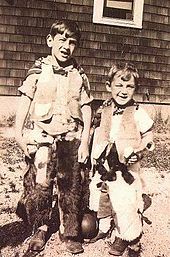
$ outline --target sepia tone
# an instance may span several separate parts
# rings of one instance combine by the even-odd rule
[[[169,129],[170,121],[170,33],[169,29],[170,21],[170,0],[145,0],[144,5],[142,29],[106,25],[93,23],[93,0],[1,0],[0,5],[0,163],[1,167],[0,176],[0,257],[22,257],[26,251],[28,245],[30,233],[19,218],[15,215],[16,206],[23,189],[22,182],[25,166],[22,153],[15,141],[14,129],[15,115],[19,97],[18,89],[30,68],[37,58],[49,55],[49,50],[46,44],[46,37],[52,22],[56,19],[68,19],[78,22],[82,35],[80,45],[74,55],[83,68],[88,77],[94,99],[93,106],[95,110],[109,95],[106,90],[105,85],[106,76],[113,62],[133,62],[140,73],[140,83],[135,99],[146,108],[155,122],[154,132],[155,142],[155,150],[142,161],[142,170],[141,175],[145,185],[144,190],[152,198],[152,204],[145,214],[151,224],[144,223],[144,234],[141,240],[142,244],[141,257],[168,257],[170,252],[169,228],[169,205],[170,159],[170,133]],[[65,251],[64,246],[59,239],[58,232],[54,231],[47,244],[44,251],[36,255],[38,257],[73,256]],[[76,256],[89,257],[109,256],[108,250],[110,238],[92,244],[84,243],[84,253]],[[123,257],[130,257],[126,251]]]

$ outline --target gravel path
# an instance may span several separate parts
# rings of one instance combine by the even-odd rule
[[[149,194],[152,199],[152,205],[145,213],[148,219],[152,221],[151,225],[144,223],[144,234],[141,240],[142,244],[142,251],[140,255],[142,257],[170,257],[170,222],[169,218],[170,208],[169,195],[170,197],[170,191],[169,187],[170,183],[169,157],[170,141],[169,134],[162,134],[159,132],[156,137],[156,144],[160,148],[143,163],[142,173],[142,177],[145,184],[144,192]],[[23,161],[22,154],[18,148],[13,137],[12,138],[13,131],[12,129],[0,128],[0,151],[1,155],[0,160],[1,169],[0,174],[0,251],[0,257],[21,257],[27,248],[30,233],[19,218],[15,214],[16,205],[22,191],[22,182],[23,172],[25,165]],[[65,252],[65,246],[60,242],[57,231],[50,238],[47,243],[44,251],[40,253],[37,257],[68,257],[73,255]],[[84,244],[84,253],[77,255],[83,257],[105,257],[109,256],[108,251],[110,238],[105,240],[101,240],[93,244]],[[122,257],[128,257],[127,251]]]

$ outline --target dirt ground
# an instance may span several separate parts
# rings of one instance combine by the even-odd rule
[[[145,212],[145,216],[152,222],[151,225],[144,223],[144,234],[141,240],[142,246],[141,257],[170,257],[170,219],[169,221],[170,205],[169,199],[170,195],[170,191],[169,187],[170,183],[170,132],[167,125],[163,124],[159,121],[154,131],[156,148],[153,153],[150,153],[142,162],[142,177],[145,184],[144,188],[144,192],[150,195],[152,199],[152,206]],[[29,242],[30,231],[25,227],[23,222],[15,215],[16,205],[22,191],[22,181],[25,164],[24,164],[22,154],[15,141],[12,124],[7,124],[9,125],[0,127],[0,163],[1,167],[0,174],[0,257],[21,257],[26,250]],[[46,244],[45,250],[37,255],[39,257],[67,257],[72,256],[72,254],[66,253],[64,245],[59,241],[58,232],[54,232]],[[76,256],[87,257],[97,257],[110,256],[108,253],[110,238],[105,240],[100,240],[93,244],[84,244],[84,253]],[[129,256],[126,251],[122,257]]]

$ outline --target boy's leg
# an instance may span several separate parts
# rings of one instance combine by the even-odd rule
[[[53,181],[56,163],[56,154],[53,150],[52,144],[48,146],[40,146],[31,160],[28,160],[29,164],[29,168],[24,178],[24,194],[22,200],[25,205],[25,211],[27,216],[27,220],[29,224],[32,228],[35,233],[32,238],[28,247],[32,250],[39,251],[43,250],[45,245],[47,232],[49,224],[52,204]]]
[[[93,238],[89,240],[89,243],[93,243],[101,239],[105,239],[109,234],[109,232],[111,228],[111,220],[112,220],[111,216],[107,216],[109,217],[104,217],[99,219],[98,224],[99,224],[98,231],[97,235]]]
[[[109,217],[100,218],[99,221],[99,230],[103,232],[105,234],[107,234],[111,227],[111,223],[112,219],[111,216],[107,216]]]
[[[103,181],[100,179],[101,175],[96,171],[95,175],[92,177],[89,187],[90,191],[89,204],[89,209],[93,211],[98,212],[99,208],[99,206],[101,195],[101,186],[97,186],[100,184],[102,184]]]
[[[90,184],[90,195],[89,208],[94,211],[97,212],[97,217],[99,220],[99,231],[97,235],[89,241],[91,242],[89,243],[93,243],[100,239],[105,238],[108,234],[109,229],[110,231],[111,225],[111,215],[112,213],[110,200],[107,191],[107,185],[100,179],[101,175],[96,171],[96,172]]]
[[[116,214],[116,218],[115,223],[116,227],[115,236],[116,234],[115,242],[111,246],[109,253],[113,255],[118,256],[122,255],[128,244],[140,236],[142,232],[142,226],[141,215],[137,211],[142,208],[142,194],[140,178],[139,179],[138,174],[133,174],[135,177],[135,181],[130,185],[125,182],[121,174],[121,172],[117,172],[117,180],[112,182],[108,182],[109,188],[109,194],[113,209]]]
[[[80,144],[80,140],[75,139],[71,141],[64,141],[58,142],[58,170],[57,177],[59,202],[60,216],[61,220],[62,218],[62,223],[60,227],[62,231],[60,231],[61,234],[66,243],[67,250],[72,253],[79,253],[84,251],[80,242],[80,225],[82,217],[82,196],[81,173],[81,167],[78,161],[78,149]]]

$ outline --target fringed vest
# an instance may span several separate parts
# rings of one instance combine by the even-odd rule
[[[134,106],[129,106],[124,109],[123,114],[117,114],[122,116],[121,122],[117,136],[114,142],[118,153],[119,160],[121,163],[125,163],[124,152],[125,148],[130,147],[134,149],[140,149],[141,139],[141,135],[134,118],[134,114],[135,110],[139,107],[136,105],[132,105]],[[95,142],[94,157],[95,159],[99,158],[102,153],[106,148],[107,147],[111,147],[113,143],[110,142],[110,135],[112,120],[113,113],[116,108],[113,102],[111,105],[105,106],[104,106],[102,110],[100,127],[98,129],[96,138]],[[128,169],[135,171],[139,171],[140,165],[139,167],[139,163],[134,163],[136,164],[131,165],[130,164]]]

